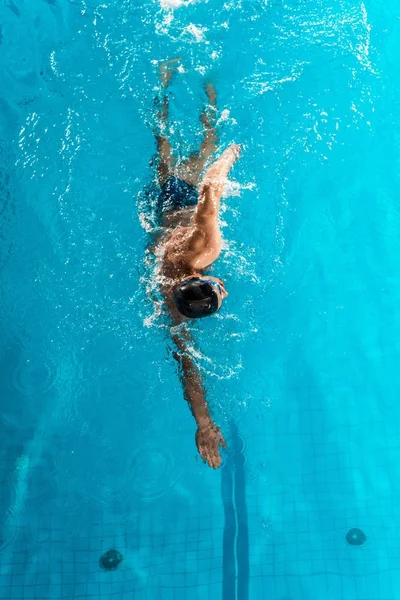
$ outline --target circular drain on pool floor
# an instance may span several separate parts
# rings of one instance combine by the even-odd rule
[[[366,542],[367,538],[364,532],[358,528],[351,528],[346,535],[346,540],[349,545],[353,545],[358,546],[362,545]]]
[[[129,464],[130,474],[132,478],[132,491],[137,498],[146,502],[154,500],[166,494],[175,484],[179,476],[178,471],[171,452],[164,448],[161,439],[159,446],[146,446],[137,451],[132,457]]]
[[[99,562],[100,566],[103,570],[112,571],[116,570],[119,566],[123,559],[123,555],[115,549],[110,549],[101,556]]]

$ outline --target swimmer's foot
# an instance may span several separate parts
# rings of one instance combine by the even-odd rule
[[[174,73],[179,65],[181,58],[177,56],[176,58],[170,59],[161,63],[159,67],[160,80],[163,88],[167,88],[171,80]]]
[[[196,435],[196,444],[203,461],[207,463],[211,468],[217,469],[221,464],[220,446],[226,449],[226,443],[219,428],[215,424],[211,423],[197,429]]]
[[[211,152],[215,152],[218,140],[216,135],[215,128],[217,112],[216,100],[217,96],[215,88],[213,83],[209,82],[204,87],[209,103],[209,104],[201,114],[200,116],[200,120],[204,128],[208,131],[212,133],[212,139],[207,139],[207,145],[212,144]]]
[[[205,85],[205,91],[210,104],[213,108],[216,108],[216,102],[217,94],[213,83],[209,82]]]

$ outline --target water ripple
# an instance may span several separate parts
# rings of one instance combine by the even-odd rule
[[[47,393],[54,387],[57,375],[56,367],[48,357],[44,357],[36,356],[37,357],[27,359],[16,364],[11,374],[11,384],[12,388],[24,395],[34,395]]]
[[[167,449],[162,447],[162,441],[156,445],[147,445],[142,447],[133,455],[129,461],[128,466],[130,477],[132,484],[132,493],[136,499],[145,502],[150,502],[160,498],[166,494],[176,483],[179,477],[179,472],[172,453]]]

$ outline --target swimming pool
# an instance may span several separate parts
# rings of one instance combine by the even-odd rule
[[[398,108],[400,24],[394,1],[309,0],[207,0],[180,6],[175,2],[8,0],[1,5],[0,215],[1,321],[0,597],[6,600],[69,600],[78,598],[128,600],[395,600],[400,597],[399,556],[399,412],[397,400],[400,279],[398,273],[399,239]],[[156,61],[181,55],[183,70],[172,84],[173,139],[185,155],[200,138],[201,83],[210,76],[217,85],[221,147],[233,141],[244,144],[243,156],[233,170],[223,209],[225,248],[217,269],[231,293],[222,314],[194,326],[201,368],[215,417],[229,442],[222,469],[214,472],[199,461],[194,443],[195,425],[182,395],[163,325],[147,296],[149,269],[143,259],[149,236],[140,193],[151,181],[153,102],[157,86]]]

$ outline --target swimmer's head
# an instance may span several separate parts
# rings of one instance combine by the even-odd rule
[[[218,311],[222,304],[222,300],[228,295],[221,280],[213,277],[205,277],[198,276],[186,279],[179,283],[174,290],[174,298],[175,304],[179,312],[186,317],[192,319],[200,318],[208,316]]]

